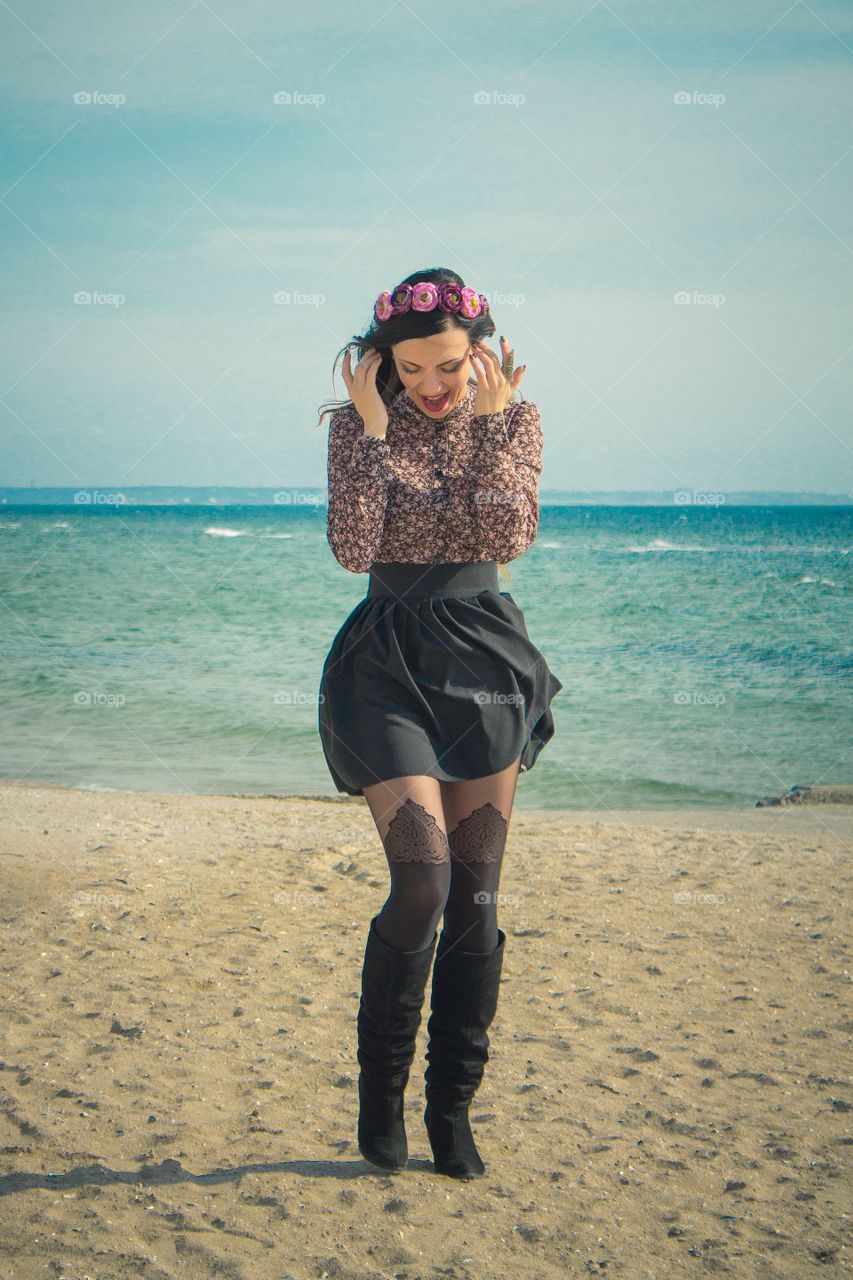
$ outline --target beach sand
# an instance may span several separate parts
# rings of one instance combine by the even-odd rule
[[[3,1275],[28,1280],[194,1277],[438,1280],[743,1276],[754,1280],[845,1275],[850,1214],[851,1085],[848,939],[853,805],[818,803],[724,812],[514,811],[504,861],[500,923],[508,938],[486,1075],[470,1112],[487,1175],[465,1184],[434,1173],[422,1120],[425,1012],[406,1100],[410,1166],[389,1175],[364,1162],[356,1147],[356,1015],[367,923],[388,894],[386,863],[365,800],[97,792],[0,783],[3,1009],[0,1232]]]

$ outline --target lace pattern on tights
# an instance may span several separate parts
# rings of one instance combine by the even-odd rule
[[[387,855],[396,862],[416,862],[439,863],[448,861],[450,856],[447,837],[434,818],[425,808],[408,798],[400,807],[389,825],[384,842]]]
[[[452,857],[465,862],[495,863],[500,859],[506,838],[508,827],[507,821],[496,807],[488,802],[460,821],[449,835],[449,844]]]

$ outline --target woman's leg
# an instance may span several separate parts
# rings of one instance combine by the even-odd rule
[[[358,1145],[365,1158],[385,1169],[400,1169],[406,1164],[408,1150],[404,1121],[404,1093],[414,1052],[426,984],[433,959],[437,927],[447,895],[450,877],[449,850],[437,780],[428,777],[410,775],[364,787],[364,793],[385,850],[391,875],[391,892],[380,913],[372,920],[366,945],[358,1019],[359,1102]]]
[[[520,765],[520,756],[505,770],[482,778],[440,784],[451,860],[451,882],[445,909],[443,931],[447,942],[456,944],[471,952],[492,952],[497,945],[497,897],[502,861]]]
[[[445,906],[451,879],[450,853],[439,781],[428,776],[407,775],[364,787],[363,793],[370,809],[386,854],[391,878],[390,893],[377,918],[377,932],[390,945],[406,951],[423,950],[432,940]]]
[[[424,1117],[437,1171],[459,1179],[481,1176],[485,1169],[469,1125],[468,1108],[481,1081],[489,1050],[488,1030],[496,1011],[506,935],[497,928],[497,894],[501,865],[521,757],[505,770],[479,779],[441,784],[451,858],[451,885],[433,968],[425,1081],[426,1105]]]

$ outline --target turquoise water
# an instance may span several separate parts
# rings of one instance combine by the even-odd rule
[[[197,792],[336,794],[322,755],[316,728],[317,694],[323,659],[338,627],[366,590],[367,575],[352,575],[336,563],[325,540],[325,507],[6,507],[0,514],[0,576],[3,719],[0,737],[0,775],[83,787]],[[850,641],[851,507],[573,507],[543,507],[535,546],[510,566],[508,589],[524,612],[530,634],[565,687],[552,704],[558,732],[517,787],[516,808],[711,807],[748,804],[797,784],[853,782],[850,744],[853,674]]]

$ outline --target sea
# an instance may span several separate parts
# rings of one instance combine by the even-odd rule
[[[500,581],[523,611],[529,635],[564,686],[551,705],[557,732],[517,784],[515,808],[580,810],[751,807],[796,785],[852,782],[853,694],[850,597],[853,506],[646,506],[575,505],[542,506],[537,540]],[[317,727],[319,679],[332,638],[367,589],[367,575],[348,572],[334,559],[325,536],[325,506],[307,504],[263,506],[4,506],[0,511],[0,601],[2,605],[0,777],[91,790],[337,796],[321,750]]]

